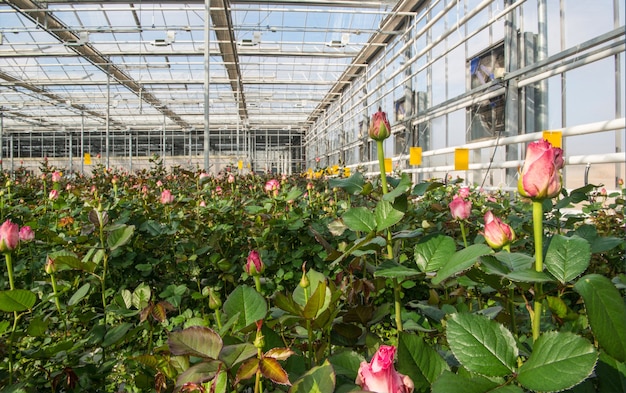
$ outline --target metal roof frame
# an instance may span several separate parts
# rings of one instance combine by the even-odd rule
[[[62,1],[7,0],[0,7],[0,14],[6,22],[0,29],[0,106],[3,115],[5,132],[23,132],[108,126],[117,129],[150,130],[161,126],[176,130],[200,129],[209,121],[210,129],[238,125],[258,129],[295,129],[303,131],[340,95],[346,85],[366,68],[368,63],[400,30],[422,1],[366,0],[317,1],[263,0],[208,0],[211,22],[209,43],[203,41],[205,0],[192,0],[183,2],[110,0],[105,3],[92,0]],[[211,61],[208,87],[204,72],[206,50]],[[207,95],[203,94],[205,88],[210,89],[209,120],[203,110]],[[325,18],[327,25],[317,24]]]

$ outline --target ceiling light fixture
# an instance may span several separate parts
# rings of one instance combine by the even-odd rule
[[[63,45],[68,46],[81,46],[87,44],[89,41],[89,33],[87,32],[79,32],[78,35],[78,39],[76,40],[72,40],[68,41]]]
[[[349,43],[350,33],[343,33],[341,37],[341,40],[333,40],[327,43],[326,42],[326,46],[331,47],[344,47]]]
[[[164,39],[156,39],[151,43],[154,47],[155,46],[161,47],[168,46],[174,42],[175,42],[176,31],[167,31],[166,34],[166,38]]]
[[[253,38],[251,39],[242,39],[238,44],[241,46],[255,46],[259,44],[261,40],[261,32],[254,32],[253,34]]]

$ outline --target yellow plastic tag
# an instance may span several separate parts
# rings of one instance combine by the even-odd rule
[[[410,147],[410,151],[409,164],[417,166],[421,165],[422,161],[422,147]]]
[[[548,141],[552,146],[558,148],[562,148],[562,132],[560,131],[553,131],[545,130],[547,131],[543,131],[543,139]]]
[[[456,149],[455,150],[455,170],[468,170],[469,168],[469,149],[463,148],[458,148]]]

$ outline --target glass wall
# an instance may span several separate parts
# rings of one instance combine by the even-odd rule
[[[406,23],[395,39],[382,47],[377,55],[343,93],[348,97],[329,106],[324,117],[315,124],[306,139],[305,149],[308,167],[315,167],[315,158],[325,165],[343,164],[375,173],[378,169],[375,152],[366,137],[367,119],[381,107],[392,123],[393,134],[385,143],[385,156],[394,158],[394,168],[412,171],[418,179],[450,176],[448,168],[454,161],[453,147],[484,142],[486,147],[476,148],[472,157],[476,171],[454,173],[477,185],[515,187],[515,167],[487,170],[486,163],[523,160],[524,144],[499,146],[499,139],[548,130],[582,127],[594,130],[606,122],[624,117],[624,3],[616,0],[601,0],[591,3],[585,0],[504,0],[488,2],[473,0],[424,1],[414,15],[406,16]],[[572,135],[564,139],[564,155],[582,160],[586,154],[609,155],[624,151],[624,126],[585,135]],[[613,187],[624,174],[623,157],[621,162],[592,166],[597,182]],[[421,166],[431,168],[427,174],[409,166],[408,150],[411,146],[422,146],[424,158]],[[583,182],[581,171],[573,161],[569,169],[570,187]],[[344,143],[336,146],[339,116],[343,127],[349,127]],[[345,162],[339,160],[341,150],[349,153]]]

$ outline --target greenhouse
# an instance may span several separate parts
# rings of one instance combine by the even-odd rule
[[[559,391],[593,393],[626,391],[626,274],[624,209],[626,196],[626,33],[624,0],[106,0],[3,0],[0,4],[0,250],[7,264],[0,271],[0,392],[232,392],[513,393]]]

